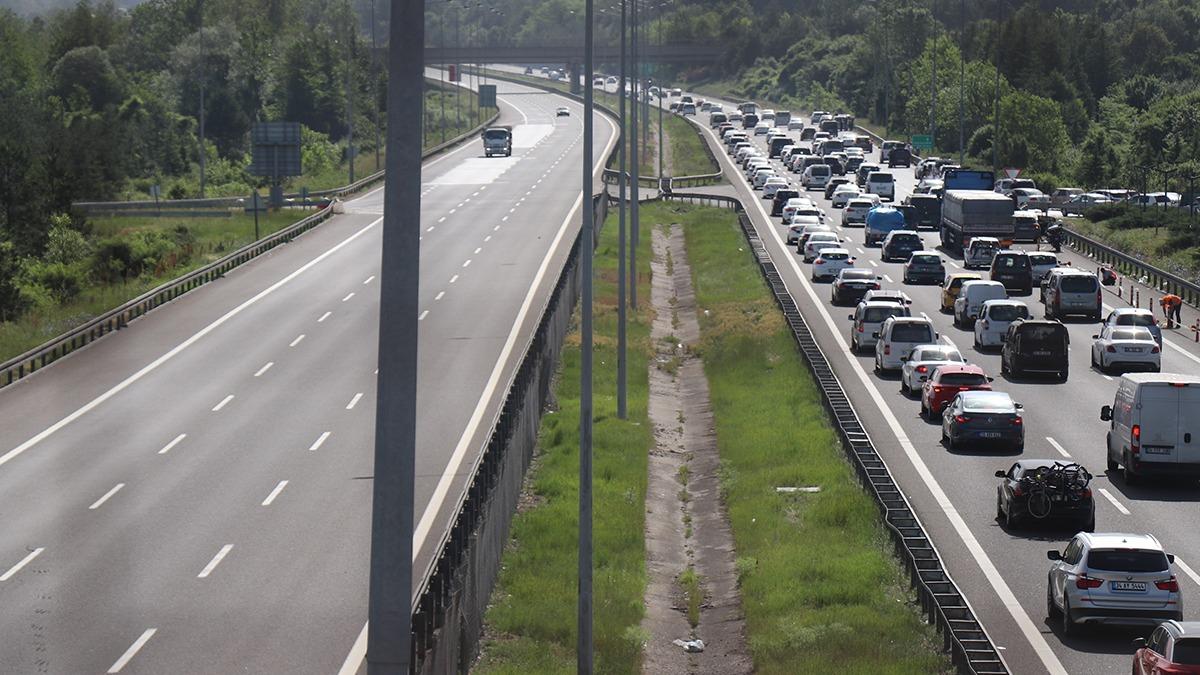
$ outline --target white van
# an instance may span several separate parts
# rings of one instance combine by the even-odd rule
[[[954,303],[954,323],[956,327],[966,327],[973,328],[974,321],[979,317],[983,304],[988,300],[1000,300],[1008,298],[1007,292],[1002,282],[979,280],[964,282]]]
[[[1103,304],[1099,279],[1095,274],[1074,268],[1056,268],[1047,274],[1042,292],[1046,318],[1061,318],[1068,315],[1085,315],[1092,321],[1100,321]]]
[[[875,171],[868,174],[866,185],[866,192],[877,195],[882,199],[890,201],[894,200],[895,194],[895,183],[893,175],[889,172]]]
[[[903,358],[907,357],[915,346],[936,343],[939,337],[930,320],[918,317],[892,317],[887,319],[875,335],[877,339],[875,347],[875,369],[880,372],[899,370],[903,365]]]
[[[851,352],[857,352],[864,349],[873,348],[877,340],[876,335],[886,320],[894,316],[901,317],[908,317],[912,315],[909,305],[883,301],[865,301],[856,306],[855,312],[847,316],[852,322],[850,332]]]
[[[801,179],[801,183],[806,190],[823,189],[827,184],[832,174],[831,169],[827,164],[814,164],[805,169]]]
[[[1123,374],[1119,382],[1113,405],[1101,408],[1101,420],[1112,422],[1107,437],[1107,469],[1113,472],[1122,466],[1125,481],[1128,485],[1145,475],[1160,475],[1200,477],[1200,377],[1180,374],[1158,373]]]

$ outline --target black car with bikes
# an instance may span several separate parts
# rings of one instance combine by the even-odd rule
[[[1095,504],[1089,484],[1092,476],[1085,468],[1077,463],[1046,459],[1023,459],[1015,463],[1007,470],[997,470],[995,476],[1001,479],[997,489],[996,518],[1010,529],[1024,525],[1043,523],[1067,524],[1088,532],[1095,531]]]

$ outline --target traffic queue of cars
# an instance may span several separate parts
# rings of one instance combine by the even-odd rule
[[[1072,315],[1099,322],[1103,314],[1102,286],[1096,275],[1060,263],[1055,253],[1007,249],[998,241],[978,241],[963,251],[966,264],[986,271],[948,272],[941,252],[925,249],[911,215],[883,202],[895,200],[893,177],[861,157],[854,180],[834,178],[846,172],[844,159],[813,134],[810,147],[768,130],[767,153],[758,150],[745,133],[723,123],[713,125],[756,189],[772,180],[770,213],[787,229],[786,240],[809,266],[813,282],[829,281],[831,304],[855,308],[848,316],[851,351],[872,353],[876,372],[899,372],[901,395],[918,400],[921,417],[940,425],[943,445],[952,452],[966,452],[997,444],[1022,453],[1026,434],[1023,408],[980,366],[972,363],[924,317],[911,314],[911,301],[903,291],[883,288],[884,275],[856,265],[849,233],[836,233],[832,219],[806,192],[820,187],[835,209],[842,208],[841,228],[862,227],[864,246],[880,246],[884,262],[904,262],[903,285],[939,284],[942,312],[953,313],[955,327],[971,332],[976,351],[1000,350],[1002,373],[1014,379],[1049,375],[1063,383],[1069,378],[1069,332],[1061,320]],[[1200,623],[1183,623],[1182,599],[1171,556],[1152,535],[1096,533],[1096,510],[1087,469],[1069,460],[1023,459],[997,472],[996,519],[1008,527],[1052,521],[1068,523],[1079,530],[1062,551],[1048,551],[1046,614],[1061,624],[1063,634],[1074,634],[1086,625],[1126,624],[1155,626],[1151,637],[1138,642],[1134,672],[1195,672],[1170,669],[1169,664],[1200,664]],[[1151,371],[1121,377],[1113,406],[1105,406],[1100,417],[1109,422],[1107,470],[1123,470],[1128,482],[1174,469],[1200,477],[1200,419],[1194,444],[1180,411],[1200,409],[1200,378],[1157,374],[1161,367],[1162,332],[1150,310],[1125,308],[1111,310],[1092,339],[1092,365],[1102,372]],[[785,169],[802,174],[797,188],[777,173],[771,159],[780,159]],[[1014,296],[1030,296],[1037,290],[1045,318],[1036,318],[1028,304]],[[1032,190],[1015,181],[1003,189]]]

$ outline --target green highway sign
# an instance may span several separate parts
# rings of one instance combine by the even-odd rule
[[[933,148],[933,140],[931,135],[913,135],[911,138],[911,144],[914,148],[922,150],[929,150]]]

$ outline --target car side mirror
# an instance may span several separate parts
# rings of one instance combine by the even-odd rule
[[[876,275],[875,280],[880,281],[884,278],[881,276],[877,276]]]
[[[908,362],[908,357],[901,357],[901,362],[904,363]]]
[[[1058,561],[1062,560],[1062,555],[1060,551],[1054,550],[1049,550],[1046,554],[1048,560],[1054,561]]]
[[[1167,554],[1168,562],[1174,564],[1175,560],[1175,555],[1173,554]]]
[[[1024,409],[1023,408],[1023,404],[1019,403],[1020,402],[1015,402],[1014,405],[1015,409],[1020,410]]]
[[[1101,408],[1100,417],[1101,421],[1112,421],[1112,407],[1106,405]]]
[[[851,314],[847,316],[848,319],[853,321],[855,318],[854,314]]]
[[[935,332],[934,334],[934,338],[935,340],[940,339],[940,333]]]
[[[878,332],[873,332],[872,335],[873,338],[878,339],[881,337],[880,333]]]
[[[1093,336],[1092,334],[1092,339],[1099,339],[1100,336],[1098,334],[1094,334]]]
[[[1135,650],[1141,649],[1146,646],[1146,638],[1142,637],[1139,637],[1132,640],[1131,645]]]
[[[1006,478],[1007,476],[1007,472],[1003,470],[998,470],[995,472],[995,476],[999,478]]]
[[[994,377],[989,376],[989,377],[986,378],[989,383],[992,382],[994,382]]]

